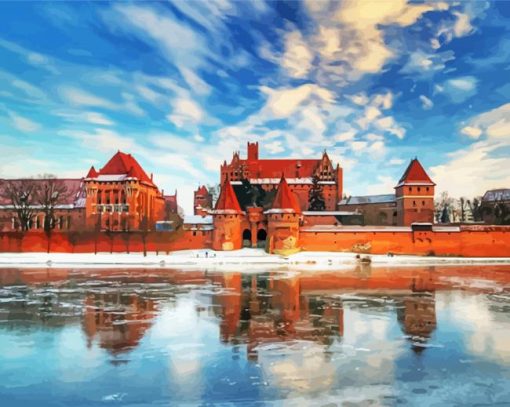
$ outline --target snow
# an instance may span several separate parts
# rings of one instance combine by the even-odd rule
[[[202,268],[228,270],[248,269],[254,271],[271,267],[280,267],[291,266],[295,269],[303,268],[308,270],[319,269],[347,269],[361,262],[357,256],[370,259],[373,266],[384,266],[399,267],[423,265],[457,265],[510,264],[510,257],[504,258],[476,258],[442,257],[396,256],[359,254],[346,252],[301,252],[287,256],[272,255],[268,254],[262,249],[252,249],[247,248],[235,251],[191,250],[175,251],[167,255],[150,252],[145,256],[141,253],[100,253],[96,254],[38,253],[0,253],[0,267],[19,268],[35,268],[42,267],[65,268],[73,267],[82,268],[186,268],[193,269]]]

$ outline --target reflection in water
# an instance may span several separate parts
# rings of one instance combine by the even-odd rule
[[[493,266],[478,268],[460,267],[378,268],[362,265],[351,271],[310,272],[284,269],[258,273],[158,270],[102,270],[16,269],[0,270],[0,346],[11,351],[0,356],[0,396],[14,405],[38,405],[42,397],[48,404],[121,402],[126,404],[168,402],[242,402],[291,400],[300,405],[313,401],[386,404],[481,403],[508,399],[510,357],[509,332],[510,322],[509,267]],[[486,394],[479,391],[474,399],[464,396],[481,385],[497,389]],[[80,388],[70,387],[67,383],[80,381]],[[26,368],[37,365],[26,375]],[[454,391],[462,384],[464,391]]]

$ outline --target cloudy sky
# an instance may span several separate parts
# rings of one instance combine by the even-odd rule
[[[411,158],[418,156],[438,186],[438,191],[448,190],[451,195],[473,197],[490,188],[510,186],[510,2],[469,2],[343,1],[276,2],[223,0],[216,2],[46,2],[0,3],[0,178],[53,173],[62,176],[84,176],[91,164],[100,167],[118,150],[132,153],[166,192],[178,188],[181,205],[191,211],[191,191],[200,183],[218,183],[220,162],[231,159],[233,149],[244,152],[247,140],[261,142],[261,157],[319,157],[324,148],[344,169],[347,194],[390,193]]]

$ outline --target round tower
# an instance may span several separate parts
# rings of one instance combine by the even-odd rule
[[[228,178],[226,178],[222,186],[221,191],[214,210],[211,213],[213,217],[213,225],[214,225],[212,246],[213,250],[237,250],[242,248],[242,229],[241,224],[244,218],[245,213],[242,211],[232,186]]]
[[[268,225],[268,236],[269,242],[267,247],[268,253],[285,254],[290,254],[299,251],[299,230],[301,215],[301,211],[299,203],[296,196],[290,189],[283,174],[271,209],[267,210],[265,213],[267,217]]]

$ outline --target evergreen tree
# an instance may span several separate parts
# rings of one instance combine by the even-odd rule
[[[322,187],[319,183],[319,177],[315,175],[312,179],[312,186],[309,192],[309,205],[308,210],[313,211],[325,211],[325,201],[323,195]]]

